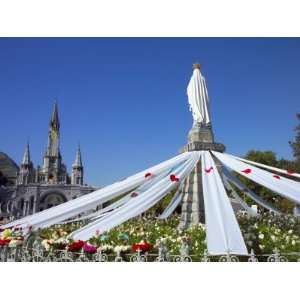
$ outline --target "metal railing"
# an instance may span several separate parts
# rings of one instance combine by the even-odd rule
[[[247,256],[240,256],[228,254],[219,256],[210,255],[206,252],[201,255],[190,255],[187,253],[182,253],[179,255],[173,255],[166,251],[155,253],[145,253],[139,250],[133,253],[123,253],[119,252],[115,253],[98,252],[94,254],[91,254],[83,252],[69,252],[65,250],[56,250],[46,251],[40,247],[34,248],[19,246],[12,248],[5,246],[0,246],[0,262],[287,262],[291,261],[296,262],[300,262],[300,253],[280,253],[278,249],[274,249],[273,254],[255,255],[253,251]]]

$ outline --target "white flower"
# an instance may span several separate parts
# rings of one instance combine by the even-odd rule
[[[259,239],[263,239],[264,238],[264,234],[259,234]]]
[[[262,251],[265,247],[265,246],[260,244],[259,247]]]
[[[294,233],[293,232],[293,230],[291,229],[287,232],[290,234]]]
[[[14,239],[10,241],[8,246],[11,248],[14,248],[20,245],[22,245],[23,241],[21,240],[16,240]]]
[[[274,243],[276,239],[276,238],[273,234],[271,237],[271,238]]]
[[[100,248],[102,251],[106,251],[114,249],[113,248],[113,246],[105,244],[106,245],[103,245],[100,247],[98,249]]]
[[[117,246],[114,248],[114,252],[118,253],[123,252],[125,252],[129,250],[130,248],[130,246],[119,245],[121,246]]]
[[[293,246],[296,244],[295,240],[291,240],[293,241],[291,242]]]
[[[41,242],[41,243],[43,247],[44,247],[46,251],[49,251],[50,247],[50,243],[49,245],[48,240],[47,241],[46,239]]]

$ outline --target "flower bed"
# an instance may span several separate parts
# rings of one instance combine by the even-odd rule
[[[138,250],[152,254],[157,254],[159,245],[164,245],[168,250],[170,255],[180,255],[180,248],[183,242],[188,242],[190,251],[189,254],[197,260],[201,257],[206,249],[205,234],[205,226],[201,224],[195,225],[184,231],[178,231],[178,227],[180,216],[173,216],[167,220],[161,220],[151,217],[136,218],[125,223],[115,228],[108,232],[95,232],[95,235],[87,241],[75,241],[68,239],[68,234],[83,225],[80,223],[76,224],[56,225],[46,229],[42,229],[39,233],[40,237],[43,239],[42,244],[46,251],[66,249],[71,252],[83,252],[87,254],[93,254],[100,251],[113,256],[117,253],[127,254],[131,251],[136,253]],[[289,253],[300,252],[300,219],[292,216],[288,216],[268,214],[263,214],[256,217],[250,217],[246,215],[238,215],[237,217],[244,239],[249,251],[253,249],[255,254],[260,255],[272,254],[276,248],[282,253]],[[15,246],[21,242],[20,233],[9,230],[6,230],[1,233],[0,242],[0,246],[9,245]]]

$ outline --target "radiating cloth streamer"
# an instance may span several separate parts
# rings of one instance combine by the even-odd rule
[[[223,173],[223,176],[222,176],[225,188],[231,191],[232,194],[234,199],[246,210],[249,215],[254,216],[258,214],[252,209],[252,208],[248,206],[246,202],[242,200],[238,194],[230,184],[228,179]]]
[[[206,235],[207,245],[209,254],[213,255],[230,254],[246,255],[248,254],[246,246],[237,221],[233,210],[216,166],[212,157],[208,151],[203,151],[201,162],[202,172],[203,194],[204,199],[205,211]],[[205,170],[211,170],[208,172]]]
[[[171,181],[168,175],[167,177],[163,179],[139,196],[136,197],[134,201],[129,202],[115,211],[107,217],[101,219],[89,224],[84,227],[77,230],[70,234],[70,237],[76,240],[80,239],[85,241],[95,234],[96,231],[102,233],[109,230],[122,223],[134,217],[139,215],[150,208],[154,205],[160,200],[168,193],[179,184],[175,181]],[[198,161],[201,153],[196,151],[191,153],[192,157],[182,166],[180,166],[174,170],[174,172],[181,182],[191,171],[194,167]]]
[[[278,179],[276,174],[271,173],[263,170],[251,165],[245,163],[239,160],[235,159],[229,155],[213,151],[213,153],[221,162],[221,163],[243,176],[283,196],[300,205],[300,190],[297,186],[294,181],[286,178],[282,178]]]
[[[273,171],[284,174],[290,176],[300,178],[300,174],[278,168],[270,166],[260,163],[259,163],[245,159],[241,158],[231,155],[229,156],[232,156],[234,158],[244,162],[247,163],[260,167]]]
[[[167,219],[175,210],[179,204],[182,200],[182,188],[183,184],[182,183],[176,192],[168,205],[163,212],[158,218],[159,219]]]
[[[152,174],[159,174],[167,169],[187,160],[193,155],[188,152],[186,152],[171,159],[154,166],[127,178],[89,194],[79,197],[78,198],[37,213],[1,226],[2,229],[18,225],[20,227],[32,226],[33,229],[37,228],[45,222],[49,224],[49,226],[65,220],[84,212],[94,208],[98,205],[102,204],[137,187],[147,181],[150,178],[145,178],[145,174],[149,173]]]
[[[51,226],[53,223],[53,219],[49,221],[49,220],[44,221],[38,224],[39,229],[40,228],[43,228]],[[188,163],[191,159],[192,158],[190,158],[183,162],[178,163],[180,164],[176,164],[177,166],[177,168],[183,168],[184,165]],[[110,214],[110,213],[106,215],[102,218],[102,220],[109,216]],[[151,181],[151,177],[150,176],[147,180],[147,181]],[[65,212],[65,216],[66,214],[67,213],[69,212]],[[110,199],[108,201],[112,199],[110,197]],[[121,193],[124,194],[124,192]]]
[[[246,187],[237,177],[233,176],[229,170],[226,170],[228,169],[224,167],[222,168],[223,174],[234,186],[235,186],[241,191],[244,193],[259,205],[272,212],[276,214],[281,214],[281,212],[266,201],[261,198],[253,192]]]
[[[135,190],[126,195],[120,199],[101,209],[97,211],[87,215],[77,218],[63,222],[63,224],[79,221],[84,220],[94,220],[108,214],[108,212],[112,211],[115,209],[120,207],[125,204],[130,200],[133,199],[132,195],[133,193],[137,194],[141,194],[142,193],[172,172],[173,168],[170,168],[170,169],[157,176],[151,176],[151,178],[146,182]]]

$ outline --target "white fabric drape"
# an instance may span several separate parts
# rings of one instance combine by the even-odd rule
[[[182,183],[181,185],[176,192],[168,205],[163,212],[158,218],[159,219],[166,219],[172,214],[179,204],[181,202],[182,198],[182,193],[181,188],[182,190]]]
[[[44,223],[51,225],[62,221],[94,208],[98,205],[102,204],[137,187],[151,178],[144,176],[148,173],[158,175],[164,171],[177,165],[187,160],[193,156],[190,152],[185,152],[167,161],[161,163],[120,181],[89,194],[82,196],[78,198],[56,206],[35,214],[15,221],[2,226],[0,228],[8,228],[17,225],[21,227],[28,226],[32,226],[33,228],[37,228]]]
[[[295,177],[300,178],[300,174],[291,172],[287,170],[285,170],[278,168],[270,166],[260,163],[259,163],[245,159],[241,158],[231,155],[229,156],[232,156],[234,158],[244,162],[247,163],[260,167],[273,171],[283,174],[293,177]]]
[[[66,222],[63,222],[64,224],[83,220],[94,220],[104,216],[105,214],[106,216],[108,211],[109,212],[125,204],[130,200],[133,199],[132,195],[133,193],[140,194],[142,193],[155,184],[163,178],[172,172],[173,168],[170,169],[157,176],[153,176],[147,181],[142,185],[135,190],[126,195],[120,199],[101,209],[97,211],[75,219],[70,220]]]
[[[135,197],[133,201],[130,201],[123,206],[119,208],[114,211],[109,215],[86,226],[77,230],[70,234],[70,237],[76,240],[86,240],[95,234],[96,230],[101,233],[108,231],[118,225],[123,223],[128,220],[134,217],[139,215],[150,208],[154,205],[173,189],[175,188],[178,182],[170,180],[169,176],[168,176],[160,181],[142,194]],[[178,178],[180,182],[190,173],[198,161],[200,156],[200,152],[191,152],[191,158],[187,162],[180,166],[176,168],[173,172]]]
[[[210,255],[217,255],[229,253],[233,254],[244,255],[248,254],[246,246],[244,241],[237,221],[229,199],[227,195],[220,176],[211,155],[208,151],[203,151],[201,162],[202,168],[202,174],[203,192],[205,208],[206,236],[208,251]]]
[[[249,215],[254,216],[258,214],[249,206],[248,206],[246,202],[242,200],[238,194],[230,184],[228,178],[223,174],[222,178],[223,178],[224,185],[226,188],[226,189],[230,190],[232,194],[234,199],[246,210]]]
[[[254,201],[261,206],[270,211],[276,214],[281,214],[281,212],[266,201],[261,198],[253,192],[246,187],[239,179],[234,176],[233,176],[224,166],[222,170],[224,175],[227,179],[241,191],[244,193]]]
[[[247,164],[228,155],[213,151],[213,153],[224,165],[245,177],[271,190],[289,199],[298,204],[300,204],[300,190],[298,187],[298,183],[286,178],[282,177],[278,177],[278,175],[265,171],[256,167],[252,165]]]

